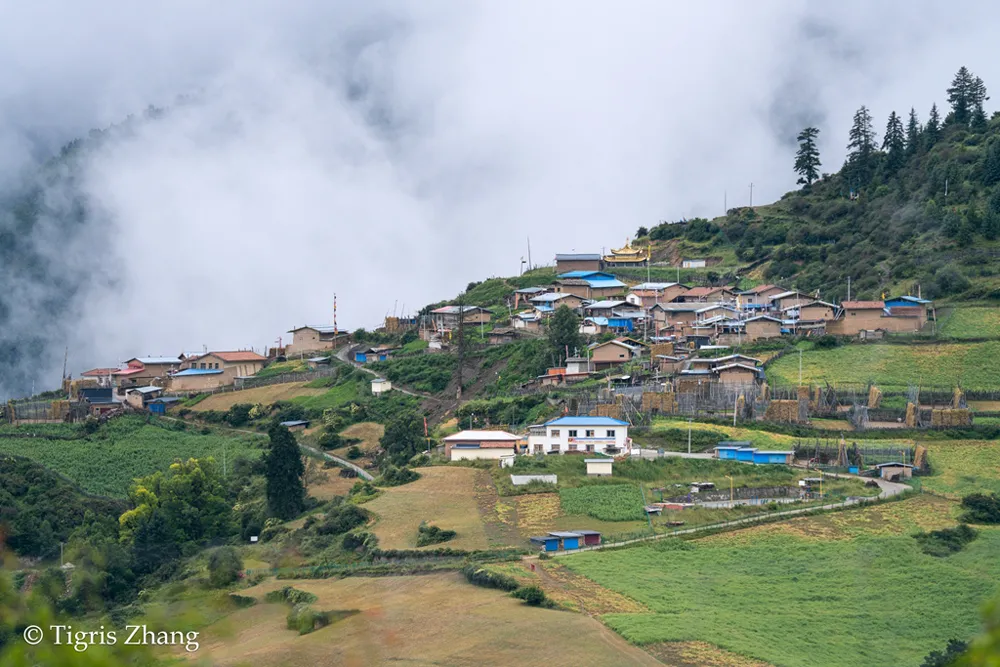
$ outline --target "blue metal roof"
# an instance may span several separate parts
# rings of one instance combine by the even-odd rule
[[[297,426],[302,425],[308,425],[310,421],[304,420],[294,420],[290,421],[286,421],[279,424],[280,426],[289,427]]]
[[[584,281],[587,282],[590,287],[595,288],[626,287],[625,283],[613,278],[609,279],[605,278],[595,278],[585,278]]]
[[[582,278],[596,280],[615,280],[614,275],[598,271],[591,271],[577,270],[558,275],[558,278],[565,279]]]
[[[627,426],[628,422],[623,421],[608,417],[586,416],[565,416],[546,422],[546,426],[564,425],[569,426],[573,425],[612,426]]]
[[[179,377],[203,375],[220,374],[224,372],[219,369],[202,369],[190,368],[174,373],[172,377]]]

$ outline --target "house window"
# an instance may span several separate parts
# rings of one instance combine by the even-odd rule
[[[537,454],[542,454],[543,452],[543,445],[539,444],[535,444],[534,447],[534,453]]]
[[[586,451],[589,452],[593,452],[594,450],[594,446],[592,445],[586,445]]]
[[[568,450],[571,451],[577,451],[577,445],[575,444],[571,444],[568,446]]]
[[[219,368],[219,364],[217,363],[214,364],[214,369],[218,369]]]
[[[559,437],[560,435],[560,430],[558,429],[552,429],[551,432],[551,436],[554,437]]]
[[[595,430],[586,430],[585,433],[585,437],[589,437],[587,438],[594,437]]]
[[[568,432],[568,436],[572,438],[578,437],[577,436],[578,430],[569,430]]]
[[[206,369],[206,365],[205,363],[201,363],[200,365],[200,369]]]
[[[606,437],[610,438],[614,438],[616,434],[614,429],[610,429],[606,431]]]

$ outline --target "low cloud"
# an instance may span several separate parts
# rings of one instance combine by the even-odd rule
[[[13,188],[31,165],[69,139],[136,114],[135,121],[88,153],[76,182],[95,222],[60,243],[41,228],[33,242],[78,288],[69,307],[46,321],[47,282],[22,272],[0,271],[9,286],[38,294],[11,313],[0,338],[13,339],[44,324],[43,353],[0,378],[0,394],[22,392],[28,376],[44,387],[58,381],[65,344],[73,372],[143,354],[175,354],[183,349],[265,347],[293,325],[331,321],[333,293],[338,294],[340,325],[373,327],[394,307],[410,311],[458,292],[468,281],[516,273],[530,236],[534,262],[547,264],[557,250],[599,251],[662,219],[719,215],[724,205],[746,204],[753,181],[755,202],[771,201],[795,185],[791,167],[794,136],[807,122],[820,125],[824,170],[839,169],[851,113],[867,103],[879,119],[915,104],[923,117],[962,63],[990,82],[1000,82],[988,41],[1000,11],[988,6],[968,7],[960,22],[934,3],[852,3],[825,8],[782,2],[683,7],[666,3],[368,3],[361,9],[319,2],[256,2],[203,5],[186,2],[147,7],[112,1],[96,15],[68,1],[26,5],[0,28],[0,56],[21,65],[0,84],[1,187]],[[167,110],[155,121],[140,118],[150,103]]]

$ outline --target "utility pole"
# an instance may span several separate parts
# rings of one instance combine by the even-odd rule
[[[750,192],[750,208],[754,207],[753,206],[752,202],[753,190],[753,183],[751,182],[749,186]]]
[[[689,424],[688,443],[688,454],[691,455],[692,437],[692,424],[693,418],[688,419]]]
[[[848,276],[848,277],[847,300],[850,301],[851,299],[851,276]]]
[[[724,190],[724,209],[723,214],[726,215],[728,211],[727,198],[727,192],[728,191]]]
[[[531,259],[530,238],[531,237],[527,237],[527,246],[528,264],[528,268],[529,272],[533,268]]]
[[[458,385],[456,398],[459,402],[462,398],[463,384],[464,343],[464,292],[458,296],[458,324],[459,328],[458,335],[458,370],[457,375]]]
[[[60,542],[60,566],[62,567],[64,564],[64,542]]]
[[[65,349],[64,361],[63,374],[62,376],[65,381],[67,374],[68,352],[68,345]]]
[[[799,373],[798,386],[801,387],[802,385],[802,350],[801,348],[798,350],[799,354]]]

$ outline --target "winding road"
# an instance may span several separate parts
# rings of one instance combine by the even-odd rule
[[[340,361],[353,366],[365,372],[374,377],[382,377],[380,374],[349,358],[352,345],[345,345],[336,351],[335,355]],[[430,394],[409,390],[394,384],[392,389],[411,396],[422,399],[441,400]]]

